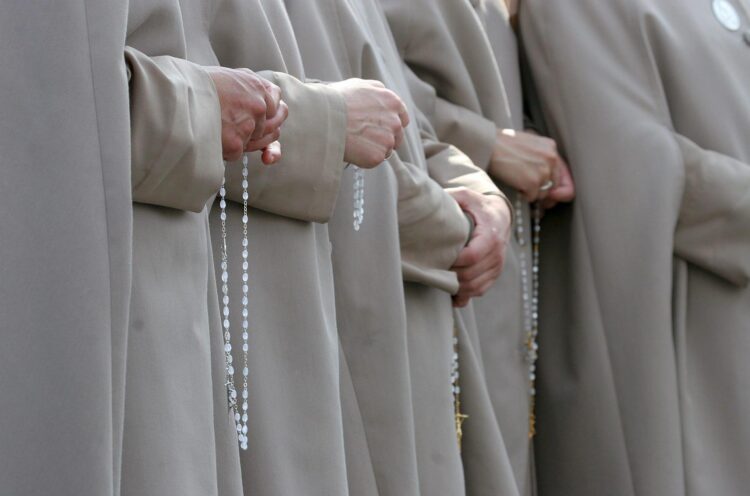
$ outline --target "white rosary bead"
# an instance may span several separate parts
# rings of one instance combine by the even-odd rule
[[[532,236],[531,244],[532,254],[530,277],[527,256],[524,248],[528,245],[525,238],[524,219],[524,201],[519,193],[517,193],[514,206],[517,222],[516,234],[518,243],[521,248],[519,258],[521,276],[525,339],[523,346],[525,358],[528,364],[529,371],[528,375],[530,403],[530,438],[535,432],[535,402],[536,390],[535,386],[536,376],[536,363],[539,347],[537,342],[539,310],[538,302],[539,276],[539,250],[541,226],[541,209],[537,204],[532,207],[533,212],[531,216],[532,226],[531,230]]]
[[[355,231],[359,231],[363,222],[364,216],[364,171],[360,168],[356,166],[353,166],[354,173],[353,188],[353,227]]]
[[[248,354],[249,348],[248,317],[249,313],[248,306],[249,301],[247,295],[249,291],[248,256],[248,201],[249,197],[248,188],[248,159],[245,154],[242,163],[242,190],[243,205],[242,228],[242,271],[241,275],[243,296],[241,308],[242,322],[242,402],[241,408],[242,412],[241,416],[237,409],[238,394],[234,381],[234,373],[229,314],[230,316],[229,279],[229,270],[226,227],[227,215],[226,189],[224,180],[219,193],[219,199],[222,241],[221,257],[222,305],[224,346],[226,363],[226,381],[229,405],[234,412],[235,425],[241,449],[247,450],[248,444],[248,417],[249,379]]]

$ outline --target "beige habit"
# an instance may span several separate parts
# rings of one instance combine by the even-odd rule
[[[522,97],[515,36],[510,25],[505,3],[501,0],[381,0],[404,61],[419,78],[433,87],[437,98],[423,106],[440,139],[458,146],[482,168],[488,168],[497,138],[497,129],[512,128],[521,129],[523,125]],[[525,359],[524,343],[527,338],[524,317],[524,304],[529,306],[531,294],[524,300],[521,270],[521,256],[525,257],[527,267],[531,267],[531,232],[528,205],[521,201],[522,217],[514,220],[524,226],[523,247],[515,235],[509,244],[502,276],[484,297],[475,299],[473,304],[487,384],[507,455],[512,466],[518,495],[532,494],[532,470],[529,434],[529,365]],[[474,434],[472,423],[467,421],[467,444],[464,451],[469,492],[481,491],[487,487],[488,476],[471,465],[471,440],[486,441],[486,432]],[[518,193],[507,186],[500,185],[514,201]]]
[[[448,271],[468,236],[468,224],[454,201],[425,172],[440,167],[444,185],[474,182],[496,192],[490,180],[453,147],[422,140],[415,122],[406,129],[406,141],[390,161],[390,167],[366,173],[365,214],[363,229],[355,233],[351,226],[351,191],[344,187],[331,223],[336,283],[337,315],[343,351],[342,395],[344,406],[350,494],[380,495],[437,494],[423,484],[417,470],[414,422],[431,425],[429,433],[441,440],[431,455],[432,463],[443,467],[442,479],[450,485],[438,488],[442,494],[458,494],[463,484],[454,426],[450,376],[453,325],[450,292],[457,289],[456,275]],[[406,100],[414,120],[417,114],[402,74],[402,67],[380,7],[374,1],[322,0],[314,2],[286,0],[300,45],[308,76],[324,79],[355,77],[379,79]],[[426,401],[435,406],[427,416],[413,419],[414,402]],[[406,285],[406,309],[401,277],[414,282]],[[398,261],[403,259],[403,276]]]
[[[245,495],[249,496],[293,495],[348,496],[339,382],[339,349],[336,322],[331,254],[327,222],[332,215],[345,165],[343,161],[346,135],[346,107],[342,95],[321,84],[303,84],[304,73],[298,47],[282,0],[216,0],[211,23],[211,41],[222,66],[251,68],[280,86],[291,115],[282,128],[282,161],[271,167],[261,166],[256,153],[251,158],[249,180],[249,309],[250,343],[249,449],[241,454]],[[229,256],[231,328],[235,337],[234,350],[241,350],[240,331],[242,209],[240,165],[230,164],[228,178],[227,236]],[[217,263],[221,240],[218,203],[211,218]],[[236,367],[235,384],[241,384],[240,367]]]
[[[128,15],[127,57],[131,79],[131,103],[133,207],[133,284],[128,345],[122,492],[123,496],[208,495],[241,495],[237,445],[226,396],[224,355],[214,276],[206,204],[211,201],[221,183],[223,173],[220,116],[217,94],[209,75],[199,67],[180,59],[184,56],[198,63],[215,64],[199,22],[204,3],[167,0],[144,2],[132,0]]]
[[[540,494],[671,496],[684,495],[745,496],[750,486],[750,431],[746,425],[750,406],[750,292],[747,288],[750,272],[750,102],[748,98],[750,3],[745,0],[663,0],[658,3],[634,0],[526,0],[521,9],[522,34],[544,108],[554,134],[563,145],[576,178],[580,198],[573,207],[549,219],[544,238],[540,431],[537,448]]]
[[[127,81],[122,57],[125,35],[126,3],[98,0],[70,2],[4,2],[0,7],[0,116],[0,339],[0,493],[10,495],[73,494],[83,496],[107,496],[117,494],[122,427],[125,347],[130,264],[131,226]]]

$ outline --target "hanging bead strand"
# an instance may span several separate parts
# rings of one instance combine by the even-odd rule
[[[242,299],[241,303],[242,327],[242,403],[241,426],[238,438],[242,450],[248,450],[248,412],[249,390],[249,367],[248,363],[249,339],[249,312],[248,307],[249,301],[248,296],[249,292],[248,255],[248,200],[249,196],[248,189],[248,157],[244,154],[242,164],[242,193],[243,205],[242,228]]]
[[[539,243],[541,227],[541,207],[537,204],[532,205],[531,248],[531,268],[529,272],[529,262],[526,251],[527,247],[524,208],[525,202],[521,194],[517,193],[515,198],[516,236],[520,248],[519,255],[519,261],[521,276],[523,316],[523,321],[525,336],[523,347],[528,370],[529,406],[529,437],[532,438],[536,433],[536,418],[535,414],[536,392],[535,384],[536,378],[536,363],[538,356],[538,310],[539,266]]]
[[[354,175],[353,186],[353,227],[355,231],[359,231],[363,222],[364,216],[364,171],[359,167],[353,166]]]
[[[454,334],[452,340],[453,347],[451,373],[451,391],[454,402],[454,417],[455,427],[459,451],[461,450],[463,433],[463,424],[469,416],[462,413],[461,407],[460,392],[461,394],[460,384],[459,361],[459,344],[457,327],[454,326]]]
[[[222,283],[221,287],[222,299],[222,321],[226,367],[226,383],[229,406],[234,413],[235,424],[238,430],[241,430],[240,415],[237,410],[237,393],[234,381],[234,373],[231,338],[229,314],[230,316],[229,302],[230,304],[229,291],[228,257],[226,229],[227,211],[225,180],[223,180],[220,190],[220,214],[222,243],[221,250],[221,279]]]
[[[542,208],[538,202],[532,206],[532,294],[532,311],[530,341],[529,374],[530,392],[531,399],[530,404],[529,436],[534,437],[536,432],[536,363],[538,359],[539,307],[540,265],[540,246],[541,230]]]
[[[226,367],[226,383],[229,405],[234,414],[234,418],[240,446],[244,451],[248,449],[248,423],[249,373],[248,362],[249,340],[249,326],[248,295],[249,291],[248,234],[248,157],[244,154],[242,162],[242,191],[243,205],[242,228],[242,299],[241,303],[242,327],[242,376],[241,405],[238,409],[238,394],[234,378],[235,368],[230,328],[229,266],[227,235],[227,221],[228,217],[226,193],[226,179],[223,180],[219,193],[219,199],[222,243],[221,248],[221,267],[222,321]]]

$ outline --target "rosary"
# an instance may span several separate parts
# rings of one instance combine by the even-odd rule
[[[229,286],[228,257],[226,227],[227,216],[226,187],[224,179],[219,193],[220,197],[220,212],[222,243],[221,252],[221,282],[224,348],[226,363],[226,383],[229,405],[234,414],[234,418],[239,442],[242,450],[248,450],[248,378],[249,374],[248,361],[249,340],[248,305],[249,279],[248,270],[248,157],[244,154],[242,162],[242,196],[243,202],[242,233],[242,301],[241,311],[242,319],[242,376],[241,405],[238,409],[239,400],[234,378],[234,371],[230,327]]]
[[[538,203],[532,205],[532,228],[531,247],[532,251],[531,270],[531,277],[529,277],[528,264],[525,248],[527,244],[524,234],[523,207],[524,202],[519,192],[516,196],[514,208],[517,221],[516,232],[516,237],[521,249],[519,253],[519,259],[521,275],[525,338],[523,346],[525,359],[528,365],[528,375],[530,406],[529,415],[529,438],[533,438],[536,433],[536,416],[535,412],[536,394],[536,364],[539,346],[537,342],[538,334],[539,290],[539,258],[542,209]]]
[[[452,340],[453,346],[451,374],[451,390],[454,402],[454,417],[455,427],[459,451],[461,450],[463,434],[463,424],[468,417],[468,415],[463,414],[461,409],[459,377],[459,344],[457,327],[454,326],[454,332]]]
[[[239,398],[234,377],[235,369],[231,336],[229,284],[229,260],[227,242],[227,218],[226,179],[222,181],[219,196],[222,246],[221,244],[221,265],[222,322],[226,368],[226,383],[229,407],[233,412],[239,442],[242,450],[248,450],[249,367],[248,362],[249,340],[249,325],[248,296],[249,292],[248,233],[248,156],[244,155],[242,161],[242,204],[243,208],[242,225],[242,270],[241,274],[242,288],[241,313],[242,319],[242,372],[241,397]],[[364,172],[361,168],[354,166],[353,199],[353,229],[359,231],[364,218]]]

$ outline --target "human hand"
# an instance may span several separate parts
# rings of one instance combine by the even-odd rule
[[[558,174],[554,187],[550,190],[548,195],[541,203],[542,208],[546,210],[553,208],[559,203],[563,203],[570,202],[574,199],[576,194],[574,181],[569,167],[565,161],[561,159],[558,170]]]
[[[355,79],[349,79],[329,85],[343,95],[347,108],[347,135],[344,160],[362,168],[373,168],[379,165],[390,156],[391,152],[400,145],[403,139],[403,128],[409,124],[409,116],[405,105],[401,98],[378,81]]]
[[[279,87],[260,77],[248,69],[231,69],[220,67],[205,67],[214,83],[219,97],[222,125],[222,143],[224,159],[230,161],[238,160],[245,151],[262,150],[278,139],[279,130],[288,112],[281,99],[281,91]]]
[[[565,164],[558,153],[556,144],[553,140],[528,132],[519,132],[509,129],[498,130],[495,149],[492,156],[489,170],[491,175],[506,184],[520,191],[527,201],[531,202],[545,199],[557,184],[561,165]]]
[[[505,258],[505,253],[511,232],[511,213],[506,201],[501,197],[494,195],[484,195],[465,188],[447,190],[463,210],[474,219],[475,227],[471,239],[468,244],[460,253],[451,270],[457,273],[459,281],[459,291],[453,298],[455,306],[460,307],[466,306],[471,298],[483,295],[501,274]]]

